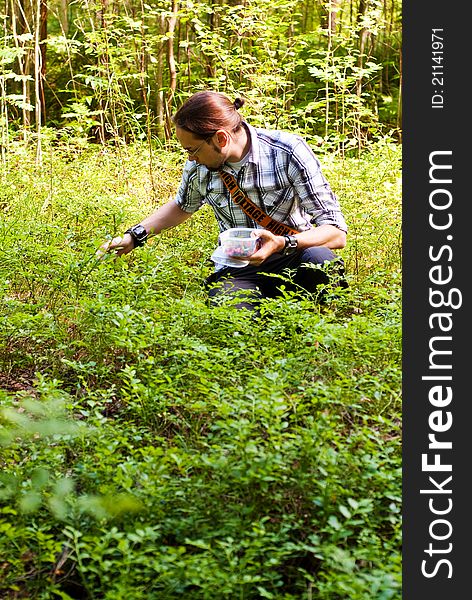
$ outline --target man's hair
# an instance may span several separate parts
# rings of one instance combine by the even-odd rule
[[[189,132],[200,138],[205,138],[210,136],[220,129],[224,129],[235,133],[241,126],[242,122],[242,118],[237,110],[246,102],[242,98],[238,98],[233,102],[222,93],[210,91],[202,91],[194,94],[181,106],[172,118],[173,121],[176,126]]]

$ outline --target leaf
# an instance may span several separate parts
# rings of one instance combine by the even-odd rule
[[[341,528],[341,524],[335,515],[331,515],[328,519],[328,523],[336,530],[340,530]]]
[[[348,498],[347,501],[351,507],[355,510],[358,508],[359,504],[356,500],[352,498]]]

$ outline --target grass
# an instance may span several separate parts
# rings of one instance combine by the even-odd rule
[[[348,246],[342,251],[351,287],[324,307],[287,293],[283,300],[265,300],[259,321],[227,304],[209,309],[202,281],[213,269],[209,257],[216,243],[217,229],[211,214],[203,208],[187,223],[163,234],[124,259],[95,261],[95,251],[104,239],[134,223],[170,197],[178,182],[182,157],[158,151],[152,157],[139,145],[113,149],[51,146],[44,165],[38,170],[27,152],[13,152],[3,166],[0,199],[3,215],[0,240],[0,436],[2,473],[0,477],[0,590],[2,598],[75,599],[222,599],[332,600],[397,599],[401,598],[401,313],[400,148],[383,142],[361,160],[321,157],[325,172],[338,195],[351,228]]]

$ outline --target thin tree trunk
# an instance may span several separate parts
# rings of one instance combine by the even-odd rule
[[[359,34],[359,56],[357,65],[361,73],[360,74],[356,82],[356,94],[359,100],[359,105],[361,104],[361,100],[363,85],[363,79],[362,70],[364,66],[364,62],[366,51],[367,43],[371,35],[371,33],[367,27],[362,27]],[[358,22],[366,13],[369,0],[361,0],[359,5]],[[357,131],[358,151],[360,154],[362,147],[362,136],[360,119],[358,116],[357,123]]]
[[[60,0],[59,13],[59,19],[61,26],[62,31],[64,36],[67,37],[69,32],[69,28],[68,5],[68,0]]]
[[[187,68],[186,66],[187,74],[187,88],[190,89],[191,87],[192,76],[191,61],[190,37],[189,33],[190,31],[189,25],[187,21],[185,28],[186,38],[186,54]]]
[[[214,79],[216,75],[216,72],[213,59],[212,58],[208,58],[205,53],[205,65],[206,77],[209,78]],[[212,11],[209,16],[209,26],[212,33],[216,27],[216,16],[214,11],[213,6],[216,3],[215,0],[211,0],[210,4],[212,8]],[[243,47],[243,39],[241,36],[240,41],[240,46]]]
[[[163,74],[164,68],[163,64],[164,44],[160,42],[160,48],[158,49],[156,81],[157,91],[157,95],[156,108],[158,132],[159,137],[164,134],[165,123],[164,92]],[[165,30],[165,18],[163,14],[160,15],[159,31],[160,35],[163,35]]]
[[[46,111],[45,93],[44,89],[46,77],[46,70],[47,62],[46,64],[47,44],[47,25],[48,9],[47,0],[39,0],[39,21],[38,25],[39,29],[39,44],[40,66],[39,64],[40,71],[38,75],[39,81],[39,99],[41,106],[41,122],[45,125],[47,116]]]
[[[6,101],[6,91],[5,79],[1,77],[0,82],[0,89],[1,107],[0,116],[2,121],[1,126],[1,132],[2,132],[0,145],[1,149],[1,153],[2,165],[6,165],[6,158],[8,151],[9,140],[8,139],[8,105]]]
[[[340,10],[341,6],[342,0],[330,0],[329,7],[328,22],[328,26],[330,30],[333,35],[337,32],[338,26],[338,14]]]
[[[172,0],[172,16],[169,18],[168,27],[167,59],[169,72],[169,88],[167,96],[166,109],[166,135],[167,139],[170,139],[172,134],[172,128],[170,114],[177,83],[177,74],[174,50],[174,34],[177,21],[178,4],[178,0]]]
[[[106,115],[105,115],[108,104],[107,100],[103,98],[103,89],[100,93],[99,101],[100,119],[100,124],[98,128],[98,134],[99,140],[102,145],[105,145],[107,136],[106,127]],[[99,11],[98,16],[101,28],[103,31],[107,31],[107,22],[106,17],[109,0],[101,0],[101,7]],[[108,78],[109,70],[109,62],[108,49],[106,53],[103,51],[99,57],[99,62],[102,66],[101,75]]]
[[[1,138],[0,143],[2,167],[5,167],[7,162],[6,158],[8,151],[9,136],[8,133],[8,115],[7,92],[7,80],[3,75],[0,79],[0,120]],[[3,38],[7,40],[7,19],[5,19],[3,23]],[[7,3],[5,7],[5,12],[9,12]],[[2,179],[5,172],[6,171],[2,170]]]
[[[18,65],[20,73],[22,77],[22,90],[23,104],[22,111],[23,133],[23,140],[27,141],[27,135],[30,125],[30,112],[29,108],[31,104],[30,82],[28,78],[31,72],[31,53],[27,47],[27,42],[23,36],[27,33],[32,33],[29,23],[29,19],[31,12],[24,0],[18,0],[16,4],[14,0],[11,0],[12,20],[12,30],[15,47],[21,51],[18,55]]]
[[[35,108],[36,131],[37,135],[36,144],[36,163],[39,167],[42,163],[41,131],[42,113],[42,103],[41,99],[42,87],[42,55],[40,46],[41,34],[41,8],[42,0],[36,0],[35,29],[34,60]]]
[[[325,78],[325,138],[328,139],[329,123],[330,97],[329,80],[328,75]],[[332,30],[329,19],[330,19],[331,14],[329,11],[328,16],[327,30],[328,38],[328,43],[326,51],[326,70],[328,70],[330,65],[332,49]]]

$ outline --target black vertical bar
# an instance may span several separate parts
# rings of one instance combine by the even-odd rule
[[[403,177],[404,183],[403,210],[404,249],[403,314],[403,413],[404,429],[403,452],[403,600],[452,600],[471,596],[470,588],[472,527],[469,514],[472,504],[469,489],[472,478],[472,395],[467,374],[471,373],[469,335],[472,329],[469,311],[470,293],[466,282],[472,269],[470,242],[472,238],[470,210],[472,166],[470,144],[470,101],[468,89],[471,30],[471,11],[469,3],[407,0],[403,5],[404,29]]]

